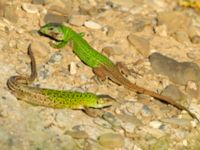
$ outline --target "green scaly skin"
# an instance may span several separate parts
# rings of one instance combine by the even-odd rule
[[[83,37],[83,33],[77,33],[69,27],[56,23],[48,23],[40,28],[39,32],[44,35],[47,36],[56,41],[56,42],[57,43],[52,46],[56,48],[61,48],[65,46],[69,41],[73,41],[73,50],[76,55],[86,64],[92,68],[93,68],[94,73],[103,80],[107,78],[120,85],[124,85],[127,88],[133,91],[149,95],[162,101],[168,103],[181,110],[184,110],[188,112],[192,117],[197,119],[196,115],[194,114],[187,108],[178,103],[173,99],[169,97],[161,95],[153,91],[144,88],[132,83],[124,77],[121,73],[119,69],[111,60],[94,49],[93,49]]]
[[[8,79],[7,83],[8,87],[17,98],[32,104],[34,105],[38,105],[55,108],[68,108],[75,109],[96,108],[101,108],[111,106],[112,103],[114,99],[106,95],[96,95],[92,93],[84,93],[72,91],[56,90],[52,89],[48,89],[33,87],[29,86],[34,80],[37,76],[35,59],[30,47],[29,45],[29,48],[28,53],[31,59],[31,73],[30,77],[16,76],[12,76]]]

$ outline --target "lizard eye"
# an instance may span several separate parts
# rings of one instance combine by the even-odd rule
[[[49,30],[51,30],[51,31],[55,29],[52,27],[50,27]]]

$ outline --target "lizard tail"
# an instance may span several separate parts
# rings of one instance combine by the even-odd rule
[[[195,114],[190,111],[189,109],[182,105],[178,103],[173,99],[167,96],[161,95],[160,94],[155,92],[141,87],[135,84],[134,84],[127,80],[127,84],[124,85],[131,90],[136,92],[139,93],[148,95],[160,100],[161,101],[172,105],[177,108],[181,110],[184,110],[188,112],[191,116],[199,121],[200,121]]]

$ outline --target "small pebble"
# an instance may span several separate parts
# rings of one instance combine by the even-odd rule
[[[52,67],[51,69],[50,65],[44,65],[43,68],[40,69],[39,74],[39,78],[41,78],[43,80],[48,78],[52,73]]]
[[[141,111],[142,115],[146,117],[149,117],[153,115],[153,113],[151,109],[148,107],[150,106],[144,105]]]
[[[82,26],[87,19],[88,17],[85,15],[72,15],[69,20],[69,23],[72,25],[78,26]]]
[[[154,26],[153,20],[148,18],[144,18],[143,16],[139,16],[139,17],[133,20],[132,26],[133,32],[140,32],[144,30],[145,28],[145,27],[149,26],[150,27]]]
[[[120,122],[119,121],[113,114],[109,112],[105,112],[102,117],[103,117],[103,119],[109,122],[112,126],[119,127],[120,126]]]
[[[184,43],[190,43],[190,41],[189,37],[187,33],[183,31],[176,31],[175,35],[174,35],[176,40],[179,42]]]
[[[122,123],[122,127],[126,132],[130,133],[134,133],[134,131],[136,127],[136,125],[131,123]]]
[[[119,118],[122,122],[126,123],[130,123],[134,125],[135,126],[141,126],[142,124],[142,123],[136,116],[132,114],[133,115],[119,114],[115,116],[117,116],[117,118]]]
[[[123,52],[120,47],[114,46],[107,46],[103,48],[102,49],[102,53],[106,54],[107,56],[120,55],[123,53]]]
[[[122,148],[124,145],[124,138],[120,135],[112,133],[107,133],[100,135],[98,138],[98,142],[103,146],[107,148]]]
[[[49,60],[49,63],[55,63],[59,62],[63,59],[63,55],[59,52],[57,52],[53,54]]]
[[[114,35],[115,31],[115,29],[113,27],[109,26],[105,27],[104,29],[106,33],[106,35],[110,37]]]
[[[70,136],[76,139],[84,139],[89,138],[89,135],[84,131],[67,131],[63,134],[71,135]]]
[[[36,6],[32,4],[27,3],[23,3],[22,5],[22,9],[28,13],[34,13],[32,14],[37,13],[38,13],[38,10]]]
[[[70,62],[69,67],[69,71],[71,75],[72,75],[76,74],[77,70],[77,67],[75,62]]]
[[[111,129],[112,127],[112,125],[106,121],[100,118],[96,118],[93,120],[95,124],[99,125],[105,128]]]
[[[200,36],[198,35],[196,35],[191,38],[191,42],[194,44],[199,44],[200,42]]]
[[[9,47],[14,48],[18,45],[17,44],[16,40],[10,40],[9,43]]]
[[[161,127],[162,126],[162,122],[158,121],[151,121],[149,124],[150,127],[157,129]]]
[[[200,96],[200,85],[197,85],[195,82],[189,81],[186,87],[186,91],[188,94],[189,95],[193,98],[197,98],[197,100]]]
[[[94,29],[101,29],[103,27],[101,25],[93,21],[87,21],[83,23],[85,24],[84,25],[89,28]]]
[[[47,23],[53,22],[60,23],[66,22],[68,19],[68,17],[66,16],[64,16],[52,13],[47,13],[44,18],[44,22]]]
[[[163,37],[167,37],[167,29],[166,25],[160,25],[155,27],[154,28],[154,29],[156,33],[157,34]]]

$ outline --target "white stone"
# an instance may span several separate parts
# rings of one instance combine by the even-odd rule
[[[84,25],[89,28],[94,29],[101,29],[103,27],[101,25],[93,21],[87,21],[83,23],[85,24]]]
[[[69,71],[71,75],[77,74],[76,73],[77,71],[76,70],[77,66],[76,68],[76,63],[75,62],[71,62],[69,66]]]
[[[149,123],[150,127],[157,129],[162,125],[162,122],[158,121],[152,121]]]
[[[84,15],[72,15],[70,18],[69,23],[76,26],[82,26],[87,19],[88,17]]]

